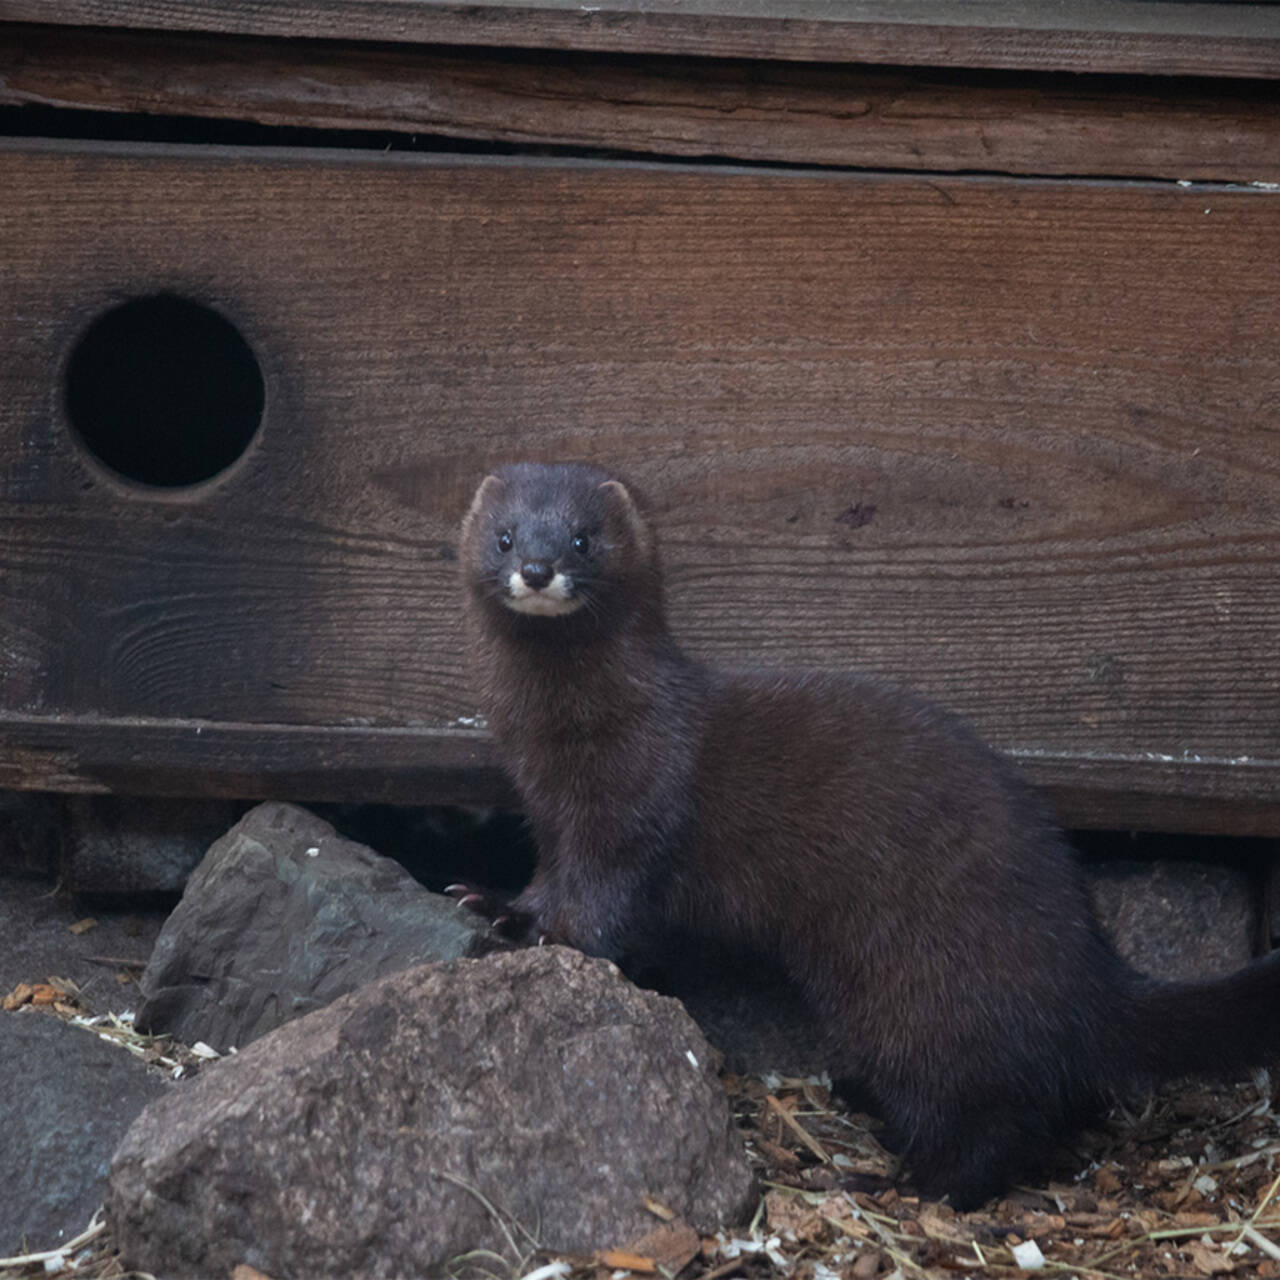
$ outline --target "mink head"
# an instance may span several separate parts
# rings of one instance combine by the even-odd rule
[[[521,463],[500,467],[481,484],[463,523],[461,557],[466,586],[476,602],[500,616],[540,620],[539,626],[573,618],[575,627],[616,623],[626,616],[648,613],[657,606],[658,589],[652,539],[629,491],[621,481],[602,468],[580,463],[553,464]]]

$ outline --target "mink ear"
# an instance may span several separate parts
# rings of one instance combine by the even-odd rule
[[[503,482],[497,475],[491,474],[486,477],[477,490],[469,508],[462,522],[462,535],[465,539],[467,532],[475,519],[502,486]]]
[[[647,527],[633,498],[626,486],[619,480],[608,480],[598,485],[598,490],[605,495],[609,505],[624,523],[640,553],[647,557],[651,551],[651,540]]]

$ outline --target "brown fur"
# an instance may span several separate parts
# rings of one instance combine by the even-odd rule
[[[743,944],[776,958],[833,1032],[838,1072],[871,1093],[923,1189],[969,1207],[1002,1188],[1024,1163],[1117,1090],[1176,1071],[1224,1067],[1260,1060],[1278,1048],[1280,976],[1268,962],[1219,983],[1168,987],[1151,983],[1126,968],[1098,933],[1075,861],[1037,796],[959,719],[906,690],[870,677],[781,670],[727,671],[701,666],[681,653],[666,629],[655,538],[625,486],[606,471],[580,464],[515,464],[485,480],[464,523],[461,557],[475,681],[488,720],[524,802],[540,850],[536,877],[515,904],[533,931],[621,962],[637,962],[672,934]],[[536,562],[565,570],[584,604],[563,617],[514,613],[504,601],[506,576]],[[572,549],[575,535],[587,538],[585,555]]]

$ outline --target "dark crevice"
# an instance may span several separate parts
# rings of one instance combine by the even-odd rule
[[[935,181],[964,178],[1057,182],[1104,181],[1110,184],[1187,185],[1173,178],[1142,176],[1124,177],[1109,173],[1032,173],[993,169],[910,169],[765,160],[720,154],[670,154],[659,151],[513,142],[488,139],[468,139],[426,132],[279,126],[214,118],[106,112],[25,105],[0,107],[0,138],[18,138],[271,148],[331,149],[364,152],[539,158],[568,161],[608,161],[670,166],[736,169],[758,172],[869,173],[884,176],[906,176]],[[1217,188],[1238,185],[1228,182],[1196,181],[1196,187]]]

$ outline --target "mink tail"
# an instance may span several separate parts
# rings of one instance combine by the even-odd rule
[[[1133,1072],[1152,1082],[1190,1074],[1216,1074],[1261,1065],[1280,1057],[1280,950],[1228,976],[1203,981],[1162,983],[1134,975],[1130,995],[1134,1017],[1128,1038]]]

